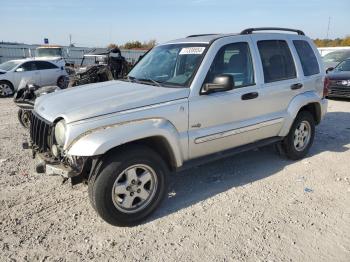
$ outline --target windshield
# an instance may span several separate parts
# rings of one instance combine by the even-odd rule
[[[18,65],[20,64],[20,62],[14,61],[7,61],[9,62],[5,62],[1,64],[0,65],[0,70],[9,71],[13,69]]]
[[[131,71],[128,75],[129,79],[142,80],[158,84],[162,86],[173,86],[188,87],[192,78],[200,64],[202,58],[207,45],[203,44],[170,44],[156,47],[149,52]]]
[[[350,71],[350,59],[348,59],[343,61],[335,67],[335,70],[338,71]]]
[[[39,48],[37,49],[36,50],[36,56],[39,57],[62,57],[62,49],[60,48]]]
[[[340,50],[342,51],[337,51],[329,53],[323,57],[324,62],[338,62],[338,63],[350,57],[350,50]]]

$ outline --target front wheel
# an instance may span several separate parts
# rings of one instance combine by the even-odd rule
[[[107,222],[113,225],[120,226],[129,226],[137,224],[143,220],[153,212],[160,203],[167,189],[167,178],[168,168],[160,156],[148,147],[140,146],[133,146],[133,147],[107,156],[102,161],[101,167],[96,172],[89,180],[89,196],[94,208],[101,217]]]
[[[315,122],[313,117],[311,113],[307,111],[301,111],[297,116],[288,134],[284,139],[282,143],[282,148],[286,156],[291,159],[296,160],[303,158],[308,152],[310,148],[313,143],[315,132]]]

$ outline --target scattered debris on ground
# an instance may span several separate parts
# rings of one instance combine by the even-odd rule
[[[284,159],[277,155],[273,146],[245,153],[173,175],[169,190],[169,196],[150,219],[142,225],[131,228],[112,227],[101,220],[90,205],[86,186],[82,185],[71,187],[70,183],[63,183],[60,177],[48,177],[34,173],[34,163],[30,151],[21,150],[22,142],[28,138],[26,130],[21,127],[17,119],[17,109],[11,98],[0,100],[0,261],[171,261],[349,261],[350,255],[350,134],[349,130],[350,116],[350,102],[330,100],[329,113],[317,129],[315,141],[308,158],[297,162]]]

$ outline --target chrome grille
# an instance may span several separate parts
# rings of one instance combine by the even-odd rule
[[[31,116],[30,127],[30,135],[33,148],[39,151],[40,152],[45,152],[49,150],[52,141],[51,136],[52,124],[46,120],[42,118],[33,112],[32,112]]]
[[[344,87],[334,86],[330,86],[329,91],[329,96],[345,97],[350,98],[350,87],[346,87],[342,86]]]

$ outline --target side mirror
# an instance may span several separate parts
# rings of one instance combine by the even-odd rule
[[[16,69],[15,72],[23,72],[25,70],[21,67],[20,67]]]
[[[205,84],[202,90],[202,93],[205,94],[209,94],[215,92],[220,92],[232,90],[234,87],[234,78],[232,75],[228,75],[222,74],[224,75],[219,75],[215,77],[212,83],[209,83]]]
[[[330,67],[326,69],[326,73],[327,73],[334,70],[334,67]]]

